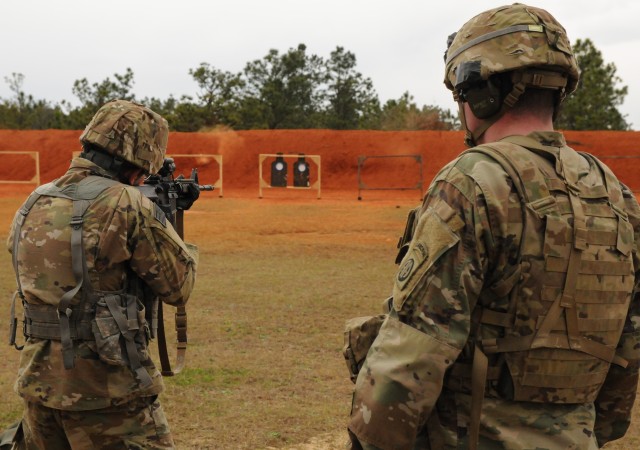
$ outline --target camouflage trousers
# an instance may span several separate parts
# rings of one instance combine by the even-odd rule
[[[26,402],[23,418],[24,444],[18,447],[30,450],[62,450],[99,449],[104,450],[137,449],[175,449],[173,441],[165,415],[159,402],[155,397],[143,397],[119,406],[87,411],[65,411],[48,408],[36,403]]]

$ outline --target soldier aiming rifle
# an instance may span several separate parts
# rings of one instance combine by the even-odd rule
[[[17,286],[14,302],[18,300],[23,304],[25,342],[22,348],[16,391],[24,400],[24,411],[20,427],[15,432],[18,448],[117,448],[174,449],[175,445],[158,396],[163,390],[162,376],[152,361],[148,347],[156,323],[161,332],[161,316],[154,320],[154,304],[166,303],[184,309],[195,283],[197,249],[184,243],[172,223],[181,228],[181,214],[199,197],[199,191],[210,188],[198,185],[195,171],[191,179],[172,178],[173,164],[165,161],[168,133],[167,121],[146,107],[129,101],[115,100],[102,105],[80,137],[83,150],[63,176],[36,189],[16,214],[8,239],[8,249],[12,254]],[[186,343],[186,318],[186,313],[179,323],[185,334],[177,370],[162,370],[172,375],[182,367]],[[17,321],[12,317],[13,345]],[[146,177],[145,186],[137,186]]]

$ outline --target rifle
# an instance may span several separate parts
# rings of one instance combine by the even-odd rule
[[[161,209],[174,227],[180,238],[184,240],[184,211],[189,209],[198,198],[201,191],[210,191],[215,188],[210,185],[199,185],[197,169],[192,169],[190,178],[185,178],[182,174],[174,179],[173,174],[176,168],[173,158],[165,158],[162,168],[156,174],[150,175],[138,189]],[[176,307],[175,318],[177,358],[176,367],[172,369],[167,350],[166,337],[164,328],[163,303],[154,298],[152,307],[148,311],[152,330],[156,327],[152,324],[157,323],[158,348],[161,365],[161,372],[163,376],[172,376],[180,372],[184,368],[187,344],[187,317],[185,305]],[[157,304],[157,316],[154,315]]]

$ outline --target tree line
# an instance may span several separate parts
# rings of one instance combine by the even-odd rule
[[[224,71],[205,62],[188,71],[199,89],[196,96],[136,98],[133,92],[134,74],[130,67],[122,74],[116,73],[100,82],[91,83],[85,78],[74,81],[72,91],[80,104],[76,106],[65,100],[55,104],[45,99],[37,99],[23,91],[24,74],[14,73],[4,78],[12,94],[12,98],[0,99],[0,128],[19,129],[83,129],[100,106],[110,99],[117,98],[141,102],[165,117],[174,131],[194,132],[219,127],[237,129],[302,129],[307,128],[393,130],[452,130],[461,127],[456,112],[431,105],[418,106],[410,93],[406,92],[399,98],[381,102],[370,79],[358,72],[356,55],[339,46],[326,58],[308,52],[304,43],[283,53],[273,48],[261,59],[248,62],[242,71],[235,73]],[[590,40],[577,40],[574,48],[582,74],[578,91],[566,101],[555,122],[559,129],[581,130],[598,129],[626,130],[631,127],[617,108],[627,94],[627,86],[618,87],[622,80],[617,76],[615,64],[605,64],[603,57]]]

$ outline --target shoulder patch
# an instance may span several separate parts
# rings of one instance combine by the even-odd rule
[[[399,311],[418,283],[439,258],[448,250],[456,245],[460,240],[458,233],[464,226],[464,222],[454,210],[447,204],[439,201],[435,206],[431,206],[420,216],[413,238],[397,272],[394,286],[393,299],[395,309]]]

